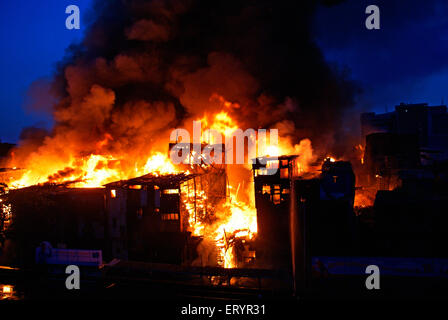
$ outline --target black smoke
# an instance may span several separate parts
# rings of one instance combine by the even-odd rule
[[[98,144],[107,134],[113,137],[104,147],[111,153],[139,154],[162,137],[168,139],[168,130],[185,124],[187,120],[194,119],[223,108],[222,103],[211,98],[214,94],[234,103],[225,110],[244,127],[258,128],[279,127],[281,134],[289,136],[297,143],[303,138],[310,138],[316,147],[336,148],[345,134],[341,125],[344,112],[352,107],[357,87],[345,74],[329,67],[312,36],[311,21],[318,5],[334,5],[339,1],[300,1],[186,0],[182,1],[164,0],[145,1],[141,0],[110,0],[95,2],[89,17],[90,26],[82,43],[71,47],[68,55],[60,64],[53,81],[53,88],[58,102],[53,107],[55,125],[50,139],[46,139],[41,152],[57,150],[51,145],[64,146],[61,140],[68,139],[67,147],[74,153],[98,152]]]

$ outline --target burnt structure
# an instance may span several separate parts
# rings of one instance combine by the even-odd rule
[[[303,179],[297,168],[297,156],[284,156],[277,159],[265,158],[262,164],[259,160],[253,165],[258,224],[257,247],[257,258],[261,264],[265,264],[270,267],[290,270],[292,260],[294,270],[303,275],[306,265],[305,261],[311,255],[343,255],[352,252],[356,233],[356,220],[353,210],[355,187],[355,177],[350,163],[343,161],[332,161],[328,159],[323,163],[321,174],[312,179]],[[273,167],[279,168],[274,172]]]
[[[216,202],[225,199],[226,178],[221,171],[198,174],[183,173],[162,175],[150,174],[127,180],[118,181],[107,184],[104,188],[70,188],[65,185],[43,185],[11,190],[7,193],[7,187],[2,185],[0,195],[2,202],[2,214],[1,218],[2,240],[5,223],[10,225],[8,237],[21,249],[16,258],[22,263],[29,263],[33,262],[35,248],[43,241],[48,241],[56,248],[69,248],[102,250],[105,261],[116,259],[178,264],[190,264],[197,256],[196,248],[203,238],[192,236],[189,227],[189,219],[205,220],[213,218]],[[8,209],[8,215],[3,214],[4,208]],[[207,197],[202,196],[207,193]]]
[[[255,201],[257,212],[258,231],[256,244],[257,250],[257,263],[268,267],[279,268],[287,268],[290,264],[290,236],[289,238],[290,225],[289,214],[291,181],[294,175],[298,175],[296,162],[297,156],[271,157],[256,158],[252,167],[253,171],[255,192]]]
[[[355,177],[350,162],[344,161],[331,161],[328,159],[322,164],[322,172],[318,180],[319,196],[317,197],[315,186],[315,182],[311,182],[311,189],[301,186],[301,181],[297,182],[296,186],[300,186],[298,190],[295,191],[300,200],[299,210],[305,210],[307,214],[309,226],[310,241],[309,246],[312,255],[341,255],[351,253],[354,248],[356,233],[356,219],[353,210],[355,191]]]
[[[198,162],[194,161],[193,145],[188,144],[186,148],[189,156],[186,161],[177,167],[185,173],[163,175],[156,173],[106,184],[103,188],[70,188],[71,181],[61,185],[43,185],[13,190],[7,195],[7,185],[0,185],[0,196],[4,197],[0,222],[2,242],[6,223],[11,224],[11,216],[18,217],[16,221],[19,228],[26,227],[26,216],[38,211],[44,216],[53,217],[56,213],[58,226],[51,231],[43,225],[42,230],[46,230],[45,234],[36,231],[35,242],[24,245],[30,253],[41,241],[50,241],[53,246],[82,249],[95,249],[102,250],[105,261],[116,259],[178,264],[191,264],[197,257],[196,247],[204,238],[191,235],[191,224],[200,223],[213,223],[218,205],[224,203],[227,197],[227,178],[225,165],[216,164],[202,157],[202,154],[196,155]],[[29,203],[22,198],[37,200]],[[213,157],[213,151],[207,153]],[[59,229],[68,231],[61,233]],[[174,148],[174,143],[169,150]]]
[[[45,186],[34,186],[13,190],[0,196],[3,204],[9,205],[12,215],[9,225],[6,231],[7,238],[11,245],[10,248],[17,248],[4,254],[15,263],[25,265],[34,263],[35,248],[43,241],[49,241],[54,247],[61,248],[94,249],[101,250],[105,248],[107,241],[104,229],[106,218],[104,207],[104,188],[68,188],[60,186],[49,185]]]
[[[193,236],[190,227],[198,222],[204,223],[213,222],[216,206],[226,200],[226,173],[223,167],[182,164],[190,169],[184,173],[160,175],[156,174],[149,174],[132,179],[114,182],[105,185],[107,221],[106,226],[106,232],[110,242],[105,256],[138,261],[179,264],[191,264],[197,257],[196,247],[202,241],[202,237]]]
[[[181,214],[181,184],[195,176],[181,173],[161,176],[150,174],[127,180],[110,183],[106,185],[106,204],[107,218],[106,231],[110,240],[110,245],[107,253],[117,258],[141,261],[147,261],[179,264],[186,259],[189,234],[185,227],[185,215]]]

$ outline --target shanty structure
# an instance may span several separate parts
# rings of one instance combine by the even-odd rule
[[[298,174],[296,161],[298,156],[291,156],[269,157],[256,158],[252,167],[253,171],[255,192],[255,202],[257,210],[258,236],[257,234],[257,260],[263,265],[267,265],[277,268],[287,268],[290,264],[290,240],[289,236],[290,222],[289,215],[291,179]]]
[[[143,261],[174,263],[180,263],[183,259],[184,252],[188,239],[188,233],[184,226],[184,218],[181,214],[181,184],[186,181],[196,176],[192,174],[179,173],[163,175],[149,174],[136,178],[114,182],[105,185],[106,189],[106,209],[107,215],[106,232],[110,241],[110,246],[108,254],[115,258]]]
[[[43,241],[47,241],[52,244],[54,248],[71,248],[91,250],[103,250],[107,242],[104,231],[105,214],[104,205],[104,188],[68,188],[64,186],[50,185],[31,186],[19,189],[13,189],[6,193],[0,194],[0,207],[4,214],[6,206],[8,215],[3,216],[8,224],[7,228],[8,238],[17,249],[11,252],[11,259],[20,266],[34,263],[35,249]]]
[[[109,250],[105,253],[109,257],[141,261],[179,264],[183,263],[187,264],[196,258],[196,246],[202,240],[191,235],[189,218],[193,223],[213,219],[214,211],[217,203],[221,202],[226,196],[226,180],[225,171],[210,167],[211,168],[190,168],[194,173],[187,172],[161,175],[154,173],[127,180],[113,182],[105,185],[105,205],[107,214],[106,233],[109,240]]]

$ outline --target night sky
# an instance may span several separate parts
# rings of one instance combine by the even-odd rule
[[[335,6],[319,8],[313,20],[315,39],[329,64],[338,69],[348,73],[351,79],[355,80],[361,89],[356,98],[358,111],[370,110],[378,112],[391,111],[399,102],[441,104],[442,98],[446,104],[448,99],[448,0],[395,0],[375,1],[351,0]],[[92,14],[88,9],[93,0],[15,0],[17,1],[1,1],[0,40],[3,45],[0,54],[1,59],[0,96],[0,139],[4,142],[17,142],[23,127],[30,126],[51,127],[51,116],[33,111],[32,105],[26,95],[30,91],[38,91],[45,101],[45,87],[31,86],[34,81],[51,77],[56,67],[56,63],[63,58],[67,47],[72,43],[80,41]],[[65,7],[71,4],[79,5],[81,13],[81,30],[66,30],[65,25]],[[381,12],[381,30],[366,30],[364,23],[366,18],[365,9],[370,4],[379,5]]]

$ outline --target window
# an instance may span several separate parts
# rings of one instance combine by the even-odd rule
[[[267,161],[266,167],[268,170],[271,169],[278,169],[279,167],[279,161],[277,160],[270,160],[272,161]]]
[[[165,194],[178,194],[179,192],[179,190],[177,189],[164,189],[163,192]]]
[[[281,202],[281,198],[280,196],[281,190],[280,185],[274,185],[274,194],[272,196],[272,202],[277,205],[278,204]]]
[[[280,169],[280,178],[285,179],[289,178],[289,170],[287,167],[285,168]]]
[[[136,189],[137,190],[142,189],[142,186],[140,185],[130,185],[129,188],[132,189]]]
[[[262,190],[262,194],[269,194],[271,193],[271,189],[270,185],[263,185]]]
[[[278,204],[280,204],[281,200],[280,195],[281,194],[277,193],[273,195],[273,203],[277,205]]]
[[[176,213],[170,213],[166,214],[162,214],[162,220],[179,220],[179,215]]]
[[[110,197],[112,198],[116,198],[116,190],[115,189],[111,189],[110,192]]]

